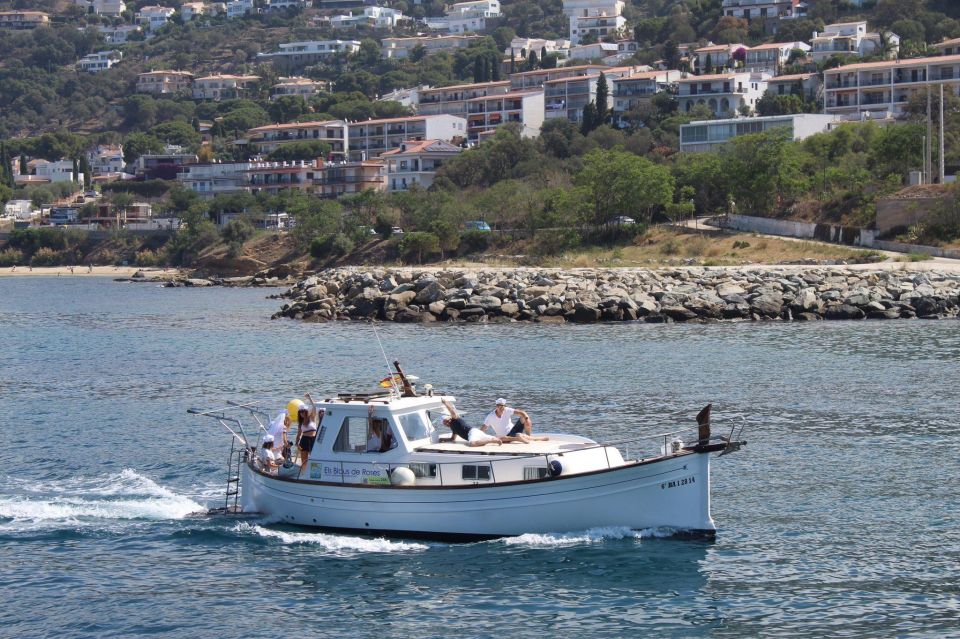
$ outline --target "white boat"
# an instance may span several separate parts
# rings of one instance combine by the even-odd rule
[[[634,529],[663,529],[676,534],[712,537],[717,529],[710,513],[710,453],[735,451],[744,443],[733,437],[710,437],[709,405],[698,416],[699,427],[686,439],[681,432],[656,435],[659,446],[650,456],[626,459],[617,447],[574,435],[539,432],[550,440],[471,447],[462,442],[439,441],[451,433],[441,422],[442,399],[454,402],[452,395],[420,394],[407,384],[405,389],[365,394],[342,394],[317,403],[323,411],[319,434],[306,466],[289,465],[274,472],[260,466],[254,443],[247,439],[239,420],[226,410],[192,412],[217,418],[243,445],[235,451],[236,467],[228,485],[240,485],[227,493],[228,510],[259,513],[281,523],[339,531],[452,540],[475,540],[534,533],[559,533],[601,527],[628,527]],[[395,446],[384,452],[366,452],[371,405],[373,418],[386,419]],[[250,405],[233,405],[238,408],[258,411]]]

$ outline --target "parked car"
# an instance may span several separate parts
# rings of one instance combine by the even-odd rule
[[[392,227],[391,231],[391,235],[396,236],[403,235],[404,233],[403,229],[400,227]]]
[[[482,220],[466,221],[464,225],[465,230],[470,231],[490,232],[491,228],[488,223]]]
[[[636,224],[634,219],[630,217],[626,216],[616,216],[611,222],[616,225]]]

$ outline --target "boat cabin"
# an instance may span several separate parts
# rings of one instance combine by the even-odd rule
[[[456,403],[453,396],[430,395],[403,397],[385,390],[383,393],[343,394],[317,403],[322,416],[316,441],[305,468],[290,466],[280,470],[279,477],[297,481],[366,485],[439,486],[517,482],[546,479],[559,475],[605,469],[625,464],[617,448],[600,445],[586,438],[570,435],[549,435],[549,441],[469,447],[464,440],[447,441],[453,433],[440,421],[445,412],[441,399]],[[398,474],[393,471],[400,468],[409,469]],[[471,420],[472,427],[481,425]]]

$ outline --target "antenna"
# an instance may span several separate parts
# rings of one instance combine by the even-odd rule
[[[371,324],[380,349],[385,361],[386,367],[387,365],[388,379],[390,380],[391,386],[394,392],[399,395],[400,394],[400,390],[396,382],[394,374],[390,366],[389,360],[385,353],[384,349],[377,330],[375,321],[371,320]]]

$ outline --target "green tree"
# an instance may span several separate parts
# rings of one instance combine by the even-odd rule
[[[232,220],[225,225],[221,231],[221,236],[228,246],[228,256],[232,258],[238,257],[241,253],[243,244],[248,240],[253,237],[255,230],[253,226],[245,219],[238,218]]]
[[[161,140],[152,135],[144,133],[132,133],[125,138],[123,144],[124,160],[128,163],[135,162],[141,155],[159,153],[163,152],[164,146]]]
[[[593,224],[601,224],[618,216],[629,216],[649,221],[655,208],[665,206],[673,200],[674,188],[674,179],[667,168],[653,164],[648,160],[623,151],[603,151],[598,149],[585,155],[582,169],[574,176],[573,181],[590,211]]]
[[[598,124],[597,111],[596,106],[592,100],[584,107],[582,115],[580,133],[585,136],[591,132]]]
[[[768,216],[779,210],[810,187],[810,181],[804,170],[804,159],[801,146],[793,142],[786,128],[779,128],[763,133],[735,137],[720,152],[726,169],[733,178],[730,182],[730,193],[736,202],[738,211],[751,215]]]
[[[424,254],[436,253],[440,251],[440,240],[435,234],[427,232],[415,231],[404,234],[399,246],[401,253],[405,259],[410,260],[415,259],[418,264],[422,264]]]
[[[609,89],[605,74],[601,72],[597,82],[595,107],[596,109],[596,126],[604,125],[608,122],[610,113],[609,114],[608,103]]]
[[[167,144],[176,145],[191,149],[196,147],[201,142],[201,135],[189,122],[181,120],[171,120],[173,121],[164,122],[155,126],[150,129],[150,134]]]

